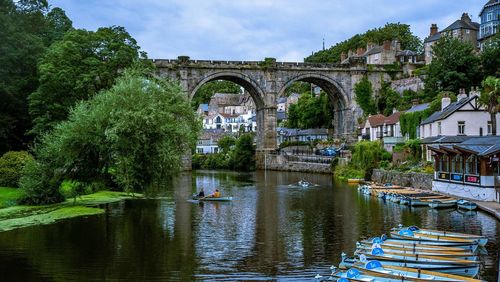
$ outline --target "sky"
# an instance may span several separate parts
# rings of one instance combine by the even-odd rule
[[[463,12],[467,12],[473,20],[479,22],[478,15],[486,0],[418,0],[414,1],[394,0],[218,0],[48,0],[51,7],[62,7],[73,22],[74,27],[95,30],[100,27],[116,25],[124,27],[137,41],[142,50],[147,52],[149,58],[158,59],[174,59],[182,55],[188,55],[191,59],[216,60],[262,60],[266,57],[272,57],[280,61],[289,61],[300,62],[314,51],[322,50],[323,38],[327,48],[358,33],[362,33],[371,28],[380,27],[389,22],[398,22],[410,24],[413,33],[424,39],[428,34],[431,23],[436,23],[441,30],[460,18]]]

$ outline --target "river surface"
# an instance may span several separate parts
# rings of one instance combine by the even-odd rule
[[[0,281],[81,281],[122,280],[126,281],[255,280],[281,280],[312,281],[316,273],[327,274],[331,265],[338,265],[342,251],[351,255],[358,239],[389,233],[392,228],[400,224],[487,235],[490,240],[487,246],[488,254],[481,257],[485,263],[480,277],[488,281],[497,281],[500,223],[483,212],[463,213],[450,209],[436,211],[425,208],[413,209],[359,194],[355,187],[334,183],[332,176],[282,172],[235,173],[231,172],[199,171],[183,174],[167,185],[157,188],[149,193],[160,198],[155,200],[131,200],[106,206],[107,214],[67,220],[51,225],[32,227],[0,233]],[[220,188],[224,194],[236,197],[231,203],[191,203],[186,200],[202,186],[207,192]],[[300,188],[289,184],[296,183],[304,177],[320,186],[309,188]]]

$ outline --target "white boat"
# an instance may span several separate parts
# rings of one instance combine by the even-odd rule
[[[437,245],[413,244],[406,244],[398,242],[391,242],[385,241],[381,243],[375,244],[371,243],[371,241],[365,240],[361,242],[357,242],[356,247],[368,247],[373,248],[373,246],[380,247],[384,249],[386,248],[390,250],[402,250],[408,252],[426,251],[433,252],[439,252],[460,253],[475,254],[475,252],[458,247],[443,246]]]
[[[340,271],[334,272],[333,271],[330,277],[335,279],[336,277],[336,281],[340,282],[355,281],[359,281],[380,282],[401,282],[401,279],[395,279],[383,277],[379,277],[365,274],[362,274],[358,269],[352,268],[344,272]],[[327,279],[330,280],[332,279]]]
[[[455,207],[457,203],[457,200],[452,199],[446,200],[434,199],[428,203],[429,207],[436,209],[437,208],[448,208]]]
[[[477,209],[477,204],[473,202],[463,199],[461,199],[457,201],[457,204],[458,208],[459,208],[471,211]]]
[[[360,263],[354,264],[353,268],[359,270],[362,274],[391,279],[399,279],[400,282],[405,280],[412,281],[424,281],[428,280],[439,281],[456,281],[479,282],[480,280],[465,277],[456,275],[442,273],[434,271],[428,271],[406,267],[390,266],[389,265],[383,266],[381,262],[376,260],[372,260],[364,264]]]
[[[473,241],[477,243],[481,246],[485,246],[488,242],[488,238],[484,236],[464,233],[452,232],[436,230],[428,229],[423,229],[416,226],[410,226],[406,229],[415,234],[420,234],[425,235],[429,238],[437,240],[441,239],[446,237],[454,240],[454,241],[462,239],[462,240]],[[404,230],[403,226],[399,226],[400,230]]]

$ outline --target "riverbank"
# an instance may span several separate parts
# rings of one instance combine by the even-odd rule
[[[111,203],[133,198],[142,198],[143,194],[129,194],[124,192],[102,191],[95,193],[78,197],[75,203],[72,198],[61,203],[49,205],[37,206],[13,205],[13,203],[21,194],[21,190],[14,188],[10,188],[0,187],[0,204],[5,204],[0,207],[0,232],[21,228],[38,225],[52,224],[60,220],[83,216],[97,215],[105,212],[104,209],[97,207],[99,205]],[[7,205],[11,206],[5,207]]]

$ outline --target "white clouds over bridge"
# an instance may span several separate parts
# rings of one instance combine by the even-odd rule
[[[195,59],[261,60],[265,57],[274,57],[279,60],[300,61],[314,51],[321,49],[324,37],[326,47],[372,28],[382,26],[388,22],[398,22],[410,24],[414,33],[421,37],[426,37],[431,23],[437,23],[440,29],[444,28],[460,17],[463,12],[468,12],[474,21],[478,21],[478,14],[485,1],[449,0],[432,1],[428,0],[411,1],[381,0],[376,1],[356,0],[345,1],[333,0],[328,1],[314,0],[174,0],[87,0],[49,0],[50,5],[62,7],[74,23],[74,27],[94,30],[100,26],[120,25],[126,28],[151,58],[175,58],[180,55],[187,55]]]

